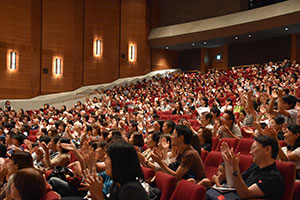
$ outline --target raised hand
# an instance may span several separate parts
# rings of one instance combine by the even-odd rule
[[[103,185],[103,180],[101,176],[99,178],[97,175],[95,167],[93,167],[92,172],[86,169],[83,171],[85,179],[84,180],[86,184],[83,184],[83,185],[88,187],[91,194],[93,200],[103,200],[103,191],[102,193]]]
[[[230,149],[227,143],[225,142],[224,141],[221,145],[221,148],[222,156],[225,162],[226,162],[235,170],[239,170],[240,153],[239,152],[236,156],[233,152],[233,148]]]
[[[275,90],[273,90],[271,96],[273,99],[277,99],[278,97],[278,92]]]
[[[42,147],[45,152],[45,153],[49,153],[49,149],[48,145],[44,142],[42,142]]]
[[[75,151],[77,149],[74,143],[72,141],[70,144],[66,143],[60,143],[60,146],[64,149],[71,151]]]
[[[282,88],[278,88],[278,97],[282,97],[283,95],[283,89]]]
[[[273,128],[269,127],[266,127],[263,132],[264,135],[270,136],[277,140],[278,140],[278,135],[277,131]]]
[[[159,145],[159,147],[162,149],[168,149],[169,147],[169,141],[166,141],[168,140],[164,137],[160,140]]]
[[[153,160],[154,161],[158,163],[162,160],[162,156],[160,151],[156,148],[154,148],[152,153],[151,156],[151,157]]]
[[[85,162],[86,166],[90,171],[90,173],[95,166],[96,164],[95,156],[95,152],[92,150],[91,149],[88,153],[84,154],[83,155]]]

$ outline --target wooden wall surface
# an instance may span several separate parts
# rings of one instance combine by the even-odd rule
[[[179,52],[170,50],[160,49],[152,49],[152,57],[151,55],[152,61],[152,71],[168,69],[174,69],[179,67]]]
[[[235,66],[247,64],[262,63],[272,61],[280,61],[286,59],[291,59],[291,35],[286,35],[288,36],[283,36],[279,37],[260,40],[253,41],[244,43],[233,44],[228,46],[228,66]]]
[[[48,68],[48,73],[46,74],[42,73],[41,78],[41,94],[45,94],[59,92],[70,91],[80,87],[82,84],[82,53],[83,37],[82,39],[83,31],[83,0],[43,0],[42,5],[42,12],[43,16],[42,21],[42,68]],[[56,76],[53,69],[53,57],[62,57],[63,68],[62,71],[62,75]]]
[[[140,75],[145,74],[151,71],[150,58],[150,47],[148,41],[148,37],[150,30],[150,20],[147,14],[149,12],[147,8],[147,0],[121,0],[121,29],[120,44],[120,56],[125,55],[125,56],[120,58],[120,78]],[[129,53],[128,49],[130,44],[135,45],[137,50],[136,55],[136,59],[133,63],[128,60]]]
[[[0,93],[1,98],[29,98],[39,94],[40,82],[40,64],[39,60],[40,56],[40,46],[41,18],[40,14],[41,2],[32,0],[8,0],[10,1],[1,0],[0,4],[0,74],[1,78]],[[9,59],[8,54],[11,49],[17,53],[17,63],[16,70],[9,70],[8,65]]]
[[[119,49],[120,27],[120,0],[96,0],[85,0],[84,13],[85,13],[84,22],[84,62],[83,85],[90,85],[111,82],[119,78]],[[103,43],[103,54],[98,57],[94,57],[94,43],[96,39],[100,39]]]
[[[151,71],[151,50],[148,43],[148,35],[153,22],[157,24],[159,19],[152,21],[151,14],[153,5],[147,0],[34,0],[0,0],[0,74],[2,78],[2,83],[0,87],[0,95],[2,99],[13,98],[28,98],[43,94],[47,94],[74,90],[82,86],[112,82],[119,78],[146,74]],[[17,52],[17,69],[12,71],[7,67],[9,49]],[[128,46],[131,42],[137,46],[137,58],[135,62],[128,62]],[[54,57],[62,58],[63,67],[61,76],[54,75],[53,62]],[[100,38],[103,43],[102,55],[98,57],[94,56],[94,40]],[[121,58],[123,53],[125,58]]]

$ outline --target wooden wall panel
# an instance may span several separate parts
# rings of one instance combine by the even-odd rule
[[[149,29],[150,20],[148,14],[147,0],[121,0],[121,24],[120,57],[121,55],[120,64],[120,78],[141,75],[145,74],[151,71],[150,60],[151,59],[149,43],[148,41]],[[130,43],[136,44],[137,50],[137,58],[135,62],[128,62],[128,49]]]
[[[1,26],[0,31],[0,74],[1,78],[0,95],[2,99],[11,98],[29,98],[39,94],[39,76],[40,72],[39,68],[40,46],[41,15],[41,4],[39,1],[29,0],[8,0],[10,1],[0,0],[0,22]],[[8,59],[8,50],[13,50],[17,52],[17,67],[14,71],[9,70],[7,65]]]
[[[151,49],[152,53],[152,71],[168,69],[173,69],[178,68],[179,57],[179,53],[176,51],[160,49]]]
[[[194,50],[190,50],[180,51],[179,54],[179,65],[181,69],[186,70],[200,70],[201,62],[201,49],[192,49]]]
[[[150,5],[149,5],[151,10],[150,15],[151,13],[151,28],[155,28],[160,26],[160,11],[159,0],[153,0],[149,1]]]
[[[189,1],[183,0],[152,0],[154,1],[158,1],[160,6],[160,17],[161,21],[160,26],[164,26],[188,22],[198,20],[219,16],[233,13],[241,11],[247,9],[248,0],[225,0],[219,1],[221,0],[187,0]]]
[[[291,39],[291,60],[293,61],[297,61],[295,62],[300,63],[300,34],[292,34]]]
[[[259,40],[243,43],[229,45],[228,50],[228,54],[229,58],[228,63],[229,66],[235,66],[249,64],[259,63],[263,63],[271,61],[280,61],[286,59],[291,59],[291,37],[289,34],[288,36],[284,36]]]
[[[70,91],[82,86],[82,62],[83,58],[82,55],[83,33],[83,0],[43,0],[43,8],[42,46],[42,68],[48,68],[48,74],[41,73],[41,94],[55,93],[56,92]],[[53,65],[52,61],[54,56],[60,56],[63,60],[63,71],[61,76],[55,76],[53,72]]]
[[[84,35],[84,66],[83,85],[88,85],[104,83],[111,82],[119,78],[119,44],[120,10],[120,0],[109,0],[111,1],[103,0],[86,0],[85,5],[84,28],[85,26]],[[103,43],[103,54],[98,57],[94,56],[94,43],[97,38],[101,39]]]
[[[210,49],[211,51],[211,55],[212,67],[218,69],[224,69],[228,67],[228,45],[225,45],[223,46]],[[219,53],[221,56],[221,60],[217,60],[216,57]]]
[[[201,48],[201,65],[200,69],[202,73],[203,71],[203,73],[209,71],[207,70],[212,68],[212,65],[211,52],[209,48]]]

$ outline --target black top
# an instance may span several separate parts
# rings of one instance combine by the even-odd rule
[[[132,181],[134,182],[129,182],[124,184],[119,187],[115,184],[112,186],[110,195],[109,199],[112,200],[149,200],[149,196],[148,195],[142,186],[138,181]]]
[[[242,174],[242,177],[248,187],[252,185],[253,184],[257,184],[258,186],[265,195],[264,198],[266,198],[274,200],[280,200],[282,196],[284,193],[284,181],[280,174],[280,173],[276,167],[276,163],[274,161],[274,163],[264,168],[260,169],[257,165],[253,163],[248,169],[247,171]]]

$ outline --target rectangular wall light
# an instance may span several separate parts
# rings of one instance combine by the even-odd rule
[[[12,70],[15,70],[16,68],[16,52],[15,51],[11,51],[9,55],[9,60],[10,60],[9,64],[9,68]]]
[[[62,63],[61,58],[56,57],[54,61],[54,69],[55,75],[61,75],[62,67]]]
[[[97,41],[96,39],[95,46],[95,54],[96,56],[100,56],[101,54],[101,49],[102,41],[98,39]]]
[[[129,61],[134,62],[136,59],[136,46],[132,44],[130,44],[129,47],[129,54],[128,52],[129,56]]]

